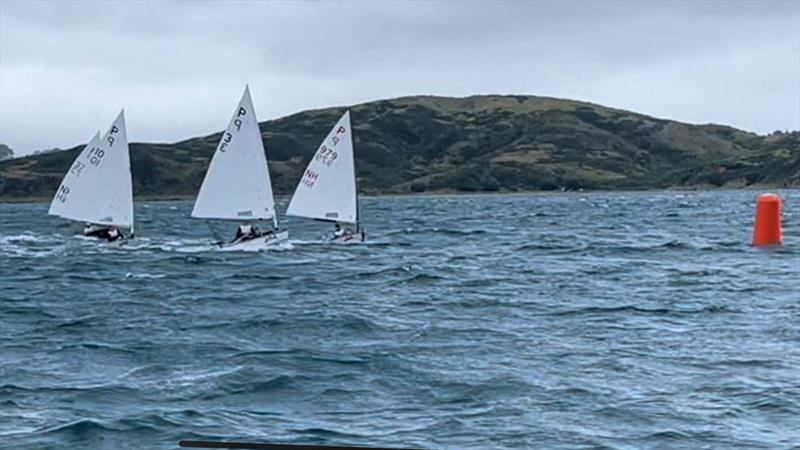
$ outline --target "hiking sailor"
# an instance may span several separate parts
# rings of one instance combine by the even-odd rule
[[[353,233],[351,230],[343,228],[339,223],[336,223],[334,233],[332,240],[349,240],[353,237]]]
[[[235,236],[232,242],[239,240],[247,240],[252,239],[257,237],[261,234],[255,224],[251,222],[242,222],[237,228]]]
[[[114,226],[102,225],[96,225],[89,223],[87,223],[84,229],[84,236],[90,237],[94,237],[112,242],[117,240],[123,237],[122,233]]]

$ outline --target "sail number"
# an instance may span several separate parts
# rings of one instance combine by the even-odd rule
[[[87,155],[87,158],[91,164],[95,166],[99,166],[106,152],[102,149],[97,147],[93,147]]]
[[[56,198],[56,199],[62,203],[66,202],[67,199],[70,192],[70,188],[66,185],[62,185],[57,193]]]
[[[328,146],[323,144],[316,153],[315,160],[321,162],[329,167],[333,165],[338,158],[338,153],[333,148],[329,148]],[[343,126],[339,126],[331,139],[333,147],[336,147],[340,141],[339,135],[346,133],[347,129]]]
[[[321,162],[329,167],[335,162],[338,157],[338,153],[332,149],[327,147],[326,145],[322,145],[315,156],[315,160]]]
[[[301,182],[308,188],[312,188],[319,177],[319,173],[316,172],[309,169],[307,169]]]
[[[236,128],[236,132],[240,131],[243,123],[241,118],[247,114],[246,108],[240,107],[237,112],[236,117],[233,119],[232,124]],[[224,153],[229,144],[233,138],[232,132],[232,127],[228,126],[230,131],[226,131],[220,143],[219,147],[219,151]]]
[[[70,171],[77,178],[79,178],[81,173],[86,166],[86,165],[79,161],[75,161],[75,162]]]

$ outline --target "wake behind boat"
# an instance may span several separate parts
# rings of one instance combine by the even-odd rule
[[[49,214],[76,221],[87,222],[83,235],[103,239],[111,242],[125,239],[119,228],[129,228],[130,238],[134,237],[134,222],[132,180],[124,111],[121,111],[109,129],[101,139],[97,132],[78,156],[63,179],[50,205]]]
[[[355,171],[352,133],[349,109],[342,116],[323,141],[305,171],[294,193],[286,213],[288,215],[335,223],[335,230],[331,242],[347,243],[364,242],[365,234],[360,225],[357,181]],[[354,231],[350,226],[355,226]]]
[[[265,149],[252,103],[249,87],[246,87],[238,106],[215,151],[194,205],[191,217],[207,219],[234,220],[241,221],[234,237],[229,243],[219,242],[220,247],[233,250],[258,250],[288,240],[288,232],[279,230]],[[272,229],[260,230],[256,221],[272,219]]]

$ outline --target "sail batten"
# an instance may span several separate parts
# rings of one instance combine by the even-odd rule
[[[191,216],[195,218],[236,220],[273,219],[275,216],[273,195],[267,161],[261,135],[248,88],[246,87],[242,97],[215,151],[197,197]]]
[[[97,132],[74,161],[55,194],[49,209],[49,214],[72,220],[128,228],[133,228],[133,197],[129,150],[124,112],[122,111],[102,138]]]
[[[358,223],[357,191],[356,184],[350,111],[346,111],[325,138],[315,153],[303,174],[287,209],[287,215],[327,221],[354,224]]]

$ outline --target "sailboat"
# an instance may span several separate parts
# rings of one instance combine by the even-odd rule
[[[267,161],[261,135],[252,102],[249,87],[245,86],[245,90],[229,124],[222,136],[211,161],[195,202],[191,217],[207,219],[234,220],[243,222],[236,237],[232,242],[218,244],[223,248],[240,250],[255,250],[287,240],[289,232],[279,231]],[[268,231],[259,231],[255,226],[255,221],[271,219],[273,227]],[[239,232],[246,228],[247,232]]]
[[[130,238],[134,236],[133,194],[129,150],[123,109],[102,138],[97,132],[75,160],[63,179],[50,205],[49,214],[76,221],[88,223],[83,234],[96,236],[112,241],[122,237],[119,227],[130,229]]]
[[[364,242],[365,234],[360,224],[357,182],[354,163],[353,138],[349,109],[342,116],[323,141],[304,172],[287,209],[287,215],[332,222],[336,224],[337,231],[331,240],[335,242]],[[355,230],[349,229],[354,224]]]

